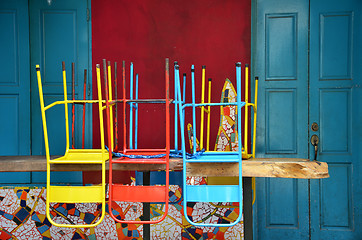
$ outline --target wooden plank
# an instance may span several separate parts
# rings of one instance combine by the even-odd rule
[[[307,179],[324,178],[329,177],[328,170],[328,166],[326,162],[310,161],[307,159],[284,159],[278,158],[264,159],[243,160],[242,172],[244,177],[267,177],[290,178],[303,178]],[[42,171],[46,171],[46,161],[44,156],[0,156],[0,171],[9,172]],[[188,176],[238,176],[238,163],[187,163],[188,170],[187,171]],[[102,167],[98,164],[52,164],[52,171],[99,171]],[[113,170],[118,170],[157,171],[165,170],[165,165],[157,164],[113,164]],[[182,159],[170,159],[170,170],[177,171],[182,171]],[[108,170],[108,161],[106,165]]]
[[[45,156],[0,156],[0,172],[23,172],[30,171],[34,172],[41,171],[46,171],[46,160]],[[135,170],[140,171],[160,171],[165,170],[165,165],[159,164],[113,164],[113,170],[118,170],[131,171]],[[52,164],[51,167],[52,171],[97,171],[101,170],[100,164]],[[170,170],[182,171],[182,159],[170,159]],[[109,167],[108,161],[106,164],[106,168],[108,171]],[[52,156],[55,158],[60,156]]]
[[[289,178],[299,178],[310,179],[329,178],[327,162],[310,161],[306,159],[279,159],[275,158],[273,159],[261,159],[243,160],[242,165],[242,175],[245,177],[266,177]],[[188,176],[238,176],[238,163],[189,163],[187,173]]]

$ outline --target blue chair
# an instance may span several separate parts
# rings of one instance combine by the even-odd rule
[[[243,199],[242,192],[242,141],[241,130],[241,109],[247,104],[241,101],[241,64],[239,61],[236,65],[237,101],[232,103],[205,103],[195,104],[195,93],[194,64],[191,68],[192,90],[192,103],[188,104],[184,103],[181,99],[181,92],[179,70],[179,66],[175,65],[175,82],[177,93],[176,95],[180,120],[181,136],[183,159],[183,200],[184,214],[187,221],[191,224],[198,227],[231,227],[241,221],[242,215],[242,203]],[[185,133],[185,126],[184,112],[186,107],[192,107],[193,117],[193,126],[194,136],[196,135],[196,126],[195,111],[196,107],[207,106],[230,106],[233,105],[237,107],[237,124],[238,130],[239,150],[236,152],[227,152],[207,151],[195,158],[187,158],[186,152]],[[224,162],[238,163],[239,169],[239,178],[238,185],[188,185],[186,182],[187,163],[226,163]],[[235,202],[239,203],[240,213],[235,221],[228,223],[224,223],[210,224],[202,222],[195,222],[190,219],[187,214],[187,202]],[[196,154],[196,139],[194,137],[193,141],[193,154]]]

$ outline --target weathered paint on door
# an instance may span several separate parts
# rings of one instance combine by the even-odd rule
[[[309,6],[307,1],[290,1],[286,0],[270,1],[262,0],[256,2],[256,17],[257,23],[255,39],[256,55],[254,56],[255,76],[259,76],[259,86],[257,144],[257,157],[264,157],[271,158],[275,157],[290,158],[308,158],[308,55],[307,51],[308,43],[308,14]],[[257,219],[255,239],[307,239],[309,234],[308,180],[294,179],[259,178],[257,182],[257,203],[255,215]]]
[[[35,65],[39,64],[41,68],[44,97],[45,105],[55,101],[63,99],[62,61],[66,62],[67,80],[67,88],[68,98],[72,99],[72,92],[71,63],[75,62],[75,99],[83,99],[83,89],[84,69],[87,69],[89,74],[88,58],[89,42],[88,33],[87,10],[87,0],[77,1],[54,1],[30,0],[29,4],[30,8],[30,30],[31,56],[32,102],[32,151],[33,155],[41,155],[45,154],[38,91],[36,76]],[[60,106],[46,112],[50,149],[51,154],[58,155],[64,154],[65,148],[65,131],[64,106]],[[81,121],[82,107],[76,106],[75,147],[81,147]],[[55,179],[58,181],[75,182],[82,182],[82,176],[79,171],[78,173],[55,173]],[[45,173],[37,173],[33,175],[34,181],[41,181],[45,178]],[[90,142],[90,135],[87,134],[86,139],[88,139],[88,147]],[[69,114],[69,119],[71,119],[71,111],[70,109]],[[72,129],[71,121],[69,121],[70,129]],[[89,111],[91,106],[87,106]]]
[[[311,0],[310,7],[310,102],[309,123],[316,122],[319,126],[318,131],[309,130],[311,135],[315,134],[319,136],[320,141],[318,149],[318,160],[328,162],[330,178],[310,181],[311,197],[311,239],[362,239],[362,204],[361,175],[361,128],[362,119],[361,115],[362,41],[362,2],[358,0],[347,0],[343,1],[333,0]],[[314,159],[314,149],[311,145],[310,157]]]
[[[29,61],[29,33],[28,4],[27,0],[4,0],[0,2],[0,107],[1,111],[0,118],[0,155],[4,156],[13,155],[30,155],[30,84]],[[0,173],[1,183],[12,183],[16,180],[21,182],[30,183],[30,173]]]
[[[329,162],[330,179],[317,180],[257,179],[256,239],[359,239],[362,235],[359,226],[361,222],[361,170],[360,165],[361,133],[360,98],[361,70],[361,2],[352,0],[344,1],[266,1],[262,0],[255,3],[256,23],[255,43],[256,51],[254,60],[256,64],[255,75],[260,76],[260,102],[259,107],[257,156],[262,157],[298,157],[314,159],[314,148],[310,142],[311,135],[316,134],[320,139],[317,160]],[[310,126],[315,121],[319,126],[319,130],[313,131]]]

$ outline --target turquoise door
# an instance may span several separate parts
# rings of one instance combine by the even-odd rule
[[[362,170],[361,166],[362,160],[361,152],[362,148],[361,140],[362,134],[361,100],[362,68],[362,2],[358,0],[347,0],[343,1],[333,0],[311,0],[310,5],[310,112],[309,123],[316,122],[320,127],[316,132],[309,128],[310,135],[316,134],[319,138],[318,160],[328,162],[330,178],[321,180],[310,180],[311,198],[311,239],[362,239]],[[310,146],[310,158],[314,158],[314,147]]]
[[[75,1],[68,0],[57,1],[30,0],[29,4],[30,12],[30,32],[31,54],[31,88],[33,89],[31,97],[32,103],[32,155],[45,155],[38,89],[36,77],[35,65],[39,64],[41,69],[44,97],[45,105],[63,98],[62,60],[66,63],[67,79],[67,86],[68,98],[72,99],[72,86],[71,63],[75,62],[75,99],[83,99],[84,68],[90,73],[89,58],[89,44],[88,25],[89,17],[87,11],[87,0]],[[65,151],[65,130],[64,107],[59,106],[46,112],[50,149],[51,155],[62,155]],[[76,105],[75,142],[75,147],[81,147],[82,119],[82,108]],[[76,173],[72,172],[54,173],[55,181],[77,182],[82,183],[82,176],[81,172]],[[44,182],[45,177],[45,173],[33,173],[33,182]],[[91,139],[90,130],[91,126],[88,121],[86,125],[87,129],[85,139],[87,139],[87,146],[90,147]],[[69,106],[69,119],[72,119],[72,115],[71,106]],[[90,120],[90,107],[88,106],[88,118]],[[72,123],[69,121],[70,129],[72,129]]]
[[[28,6],[27,0],[1,0],[0,5],[0,94],[0,155],[4,156],[15,155],[30,155],[31,151],[30,144],[30,90],[29,51],[29,29]],[[1,183],[7,184],[11,183],[20,182],[29,183],[31,177],[30,173],[10,173],[2,172],[0,175]]]
[[[287,158],[308,158],[308,100],[308,51],[308,17],[309,5],[307,1],[292,1],[286,0],[270,1],[262,0],[254,3],[257,24],[254,33],[254,40],[256,52],[253,59],[255,68],[254,72],[255,76],[259,76],[259,89],[257,135],[257,157],[272,158],[276,157]],[[257,203],[254,214],[257,218],[255,239],[307,239],[309,234],[308,180],[296,179],[258,178],[256,182],[257,192]]]
[[[311,136],[315,134],[320,139],[317,160],[329,162],[330,178],[321,180],[275,179],[257,179],[257,203],[255,208],[255,239],[358,239],[361,235],[361,205],[362,199],[360,187],[361,181],[360,155],[361,141],[360,91],[361,77],[361,3],[357,1],[319,1],[313,0],[289,1],[285,0],[271,1],[261,0],[253,3],[255,16],[253,29],[254,33],[254,75],[260,77],[260,98],[257,137],[257,157],[309,158],[313,161],[315,148],[310,143]],[[314,122],[318,124],[318,130],[314,131],[311,126]]]

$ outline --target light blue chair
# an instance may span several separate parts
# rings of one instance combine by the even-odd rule
[[[237,100],[238,101],[230,103],[205,103],[199,104],[195,103],[195,89],[194,64],[191,68],[192,92],[192,103],[186,104],[181,97],[181,91],[179,71],[179,66],[175,64],[175,80],[176,100],[178,105],[181,133],[181,146],[183,158],[183,204],[185,219],[191,224],[198,227],[231,227],[241,221],[242,215],[243,198],[242,193],[242,156],[241,113],[241,109],[247,104],[241,101],[241,64],[239,61],[236,65]],[[185,130],[185,123],[184,114],[185,108],[190,107],[192,108],[193,124],[193,135],[196,136],[196,116],[195,118],[196,107],[205,106],[227,106],[233,105],[237,106],[237,123],[239,146],[239,150],[236,152],[227,151],[227,152],[207,151],[201,154],[196,154],[196,138],[193,139],[193,154],[198,157],[188,158],[186,153]],[[224,163],[226,162],[239,163],[239,178],[238,185],[190,185],[186,184],[187,163]],[[240,213],[235,221],[228,223],[219,223],[214,224],[202,222],[194,222],[187,214],[187,202],[235,202],[239,203]]]

